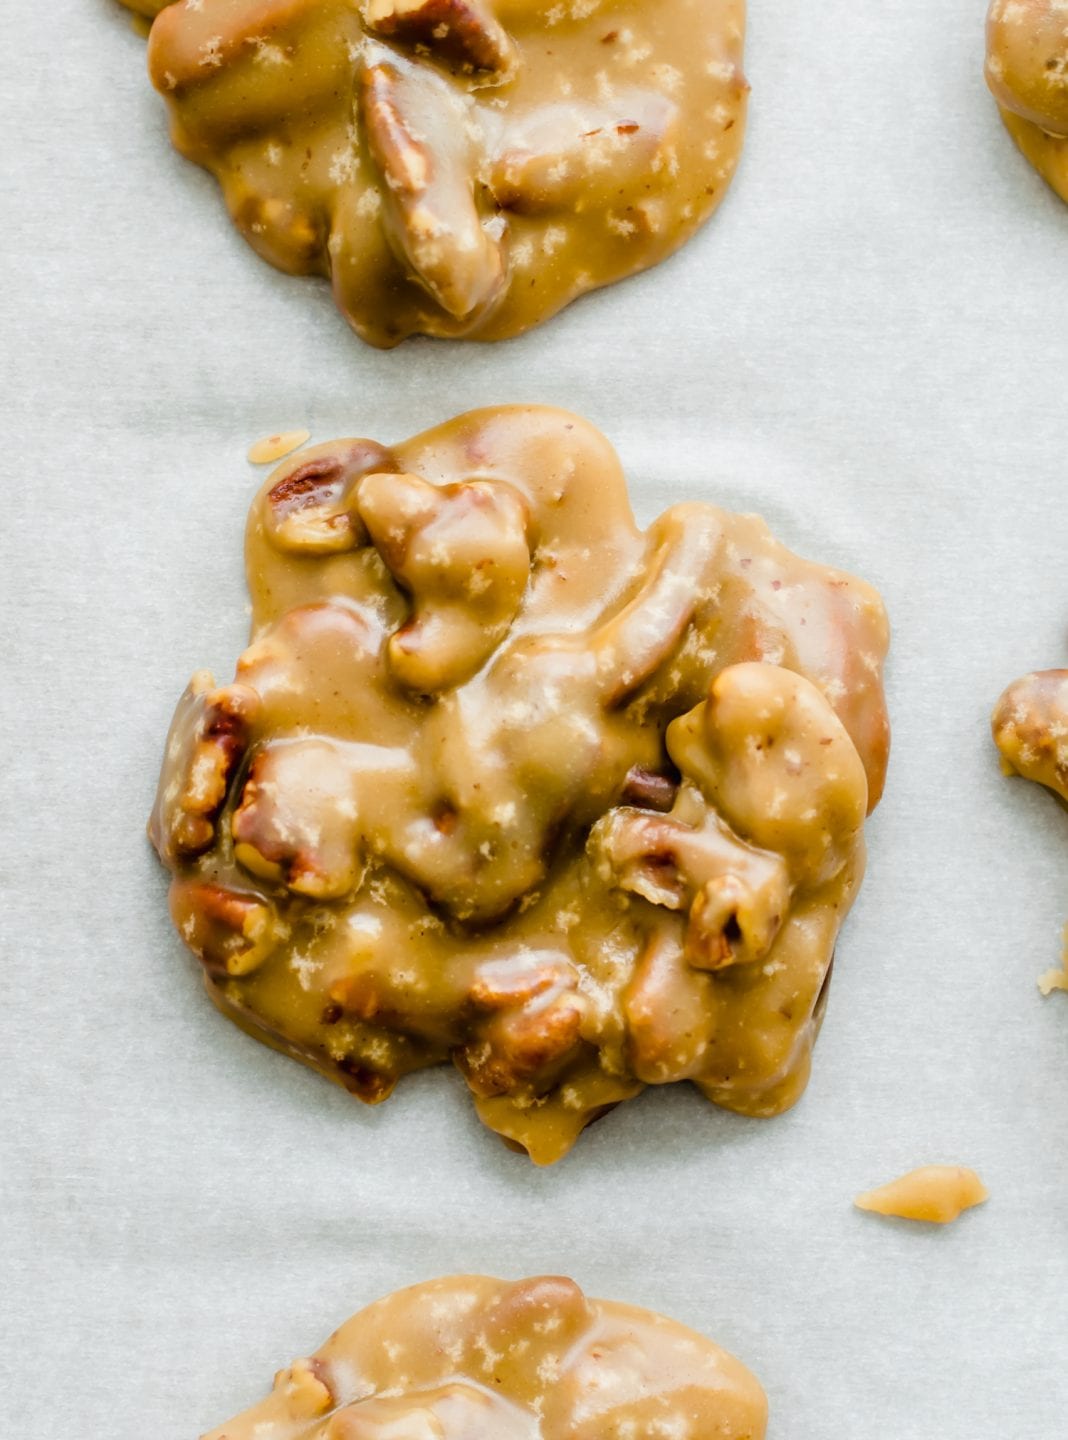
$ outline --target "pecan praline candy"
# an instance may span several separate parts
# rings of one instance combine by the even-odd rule
[[[999,105],[1004,123],[1021,151],[1061,198],[1068,201],[1068,9],[1063,0],[992,0],[988,14],[986,79]]]
[[[404,1074],[451,1058],[465,1077],[484,1123],[542,1164],[559,1159],[591,1121],[648,1085],[689,1079],[714,1103],[750,1115],[773,1115],[793,1104],[805,1086],[837,933],[862,878],[864,817],[881,794],[889,741],[880,675],[888,636],[883,604],[867,584],[792,555],[759,520],[696,502],[674,505],[643,533],[635,524],[618,460],[605,438],[577,416],[538,407],[476,411],[397,446],[345,439],[293,457],[269,477],[253,504],[246,538],[253,635],[229,686],[198,674],[177,708],[150,833],[173,878],[170,908],[182,936],[201,961],[212,998],[236,1020],[370,1102],[384,1099]]]
[[[386,1296],[349,1319],[313,1356],[298,1360],[278,1373],[272,1391],[262,1402],[206,1435],[201,1440],[251,1440],[272,1435],[306,1440],[636,1440],[640,1437],[703,1440],[764,1440],[767,1402],[756,1378],[737,1360],[703,1336],[674,1321],[635,1306],[590,1299],[567,1277],[544,1276],[512,1283],[465,1274],[428,1282]]]
[[[288,273],[329,275],[337,304],[358,333],[373,345],[390,346],[412,333],[497,340],[527,330],[581,294],[655,265],[691,237],[724,196],[741,153],[748,88],[742,72],[744,0],[268,0],[125,0],[154,19],[149,40],[150,78],[169,104],[172,140],[182,153],[216,174],[235,224],[263,258]]]

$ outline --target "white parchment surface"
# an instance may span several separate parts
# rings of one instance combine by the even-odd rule
[[[0,878],[3,1275],[0,1279],[0,1435],[11,1440],[187,1440],[263,1393],[273,1372],[378,1293],[437,1274],[571,1272],[589,1291],[658,1307],[712,1335],[751,1364],[770,1392],[773,1440],[1050,1440],[1068,1433],[1068,995],[1041,1001],[1034,978],[1056,961],[1068,900],[1068,819],[1043,792],[999,775],[986,717],[1003,684],[1029,668],[1068,663],[1068,210],[1014,152],[981,83],[983,0],[752,0],[748,63],[754,94],[748,147],[732,194],[703,234],[670,264],[580,303],[533,335],[496,347],[415,341],[383,355],[349,334],[321,285],[273,274],[230,228],[213,182],[169,150],[162,106],[143,79],[143,44],[113,0],[7,1],[0,85],[2,356]],[[620,449],[643,520],[683,497],[761,512],[792,548],[861,573],[882,588],[895,626],[889,681],[895,737],[887,794],[870,828],[870,876],[840,943],[833,992],[808,1094],[792,1115],[767,1123],[726,1116],[683,1087],[648,1093],[598,1124],[558,1168],[539,1172],[479,1128],[458,1077],[442,1070],[411,1079],[376,1112],[245,1037],[212,1009],[165,913],[165,879],[143,836],[166,725],[190,672],[206,664],[227,677],[246,632],[241,526],[258,477],[243,459],[249,441],[282,427],[396,440],[469,407],[512,400],[567,404],[600,425]],[[972,1163],[990,1185],[990,1204],[942,1232],[853,1213],[852,1194],[927,1160]]]

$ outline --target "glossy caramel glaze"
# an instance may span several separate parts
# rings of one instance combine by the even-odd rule
[[[133,0],[133,8],[155,16],[148,49],[151,79],[167,100],[176,148],[217,175],[234,222],[261,256],[286,272],[330,276],[340,310],[366,341],[388,347],[412,333],[494,339],[515,335],[549,316],[585,291],[622,279],[663,259],[691,236],[724,196],[740,155],[748,89],[742,73],[743,0],[377,0]]]
[[[1050,789],[1064,801],[1068,801],[1068,669],[1055,669],[1030,674],[1012,683],[999,698],[992,717],[992,733],[1008,773],[1021,775]]]
[[[228,687],[195,676],[172,725],[150,836],[174,876],[170,902],[176,926],[203,963],[210,992],[227,1014],[369,1101],[383,1100],[404,1073],[451,1058],[466,1078],[483,1121],[541,1164],[557,1160],[591,1120],[648,1084],[690,1079],[715,1103],[754,1116],[785,1110],[803,1091],[837,932],[862,879],[864,815],[881,793],[889,741],[880,677],[888,632],[880,598],[862,582],[794,557],[755,516],[733,516],[701,502],[673,506],[642,534],[634,524],[618,459],[599,432],[565,411],[515,407],[474,412],[390,450],[367,440],[344,440],[294,456],[271,475],[253,504],[246,540],[253,636]]]
[[[657,1314],[627,1305],[587,1299],[574,1282],[556,1276],[510,1283],[479,1276],[456,1276],[405,1289],[376,1302],[345,1323],[315,1355],[281,1370],[267,1399],[205,1436],[201,1440],[638,1440],[638,1436],[671,1440],[764,1440],[767,1406],[761,1386],[745,1367],[703,1336]]]
[[[1021,151],[1061,197],[1068,201],[1068,7],[1063,0],[993,0],[988,14],[986,76],[1006,125]]]

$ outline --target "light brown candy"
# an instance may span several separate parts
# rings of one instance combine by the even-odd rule
[[[992,716],[992,734],[1002,758],[1003,769],[1009,774],[1017,774],[1047,787],[1063,801],[1068,802],[1068,669],[1055,669],[1029,674],[1012,683],[999,698]],[[1043,995],[1068,990],[1068,930],[1066,926],[1060,967],[1044,972],[1037,981]]]
[[[1062,198],[1068,201],[1068,11],[1063,0],[992,0],[988,14],[986,76],[1006,125],[1022,152]]]
[[[207,1434],[201,1440],[249,1440],[268,1435],[283,1440],[607,1440],[660,1436],[687,1440],[764,1440],[767,1403],[758,1381],[741,1363],[699,1334],[671,1320],[634,1306],[588,1299],[574,1282],[561,1277],[542,1277],[511,1283],[479,1276],[455,1276],[401,1290],[364,1309],[340,1327],[312,1358],[298,1361],[277,1375],[272,1392],[259,1404]]]
[[[953,1223],[964,1211],[986,1202],[989,1193],[976,1172],[966,1167],[946,1165],[928,1165],[912,1171],[874,1190],[857,1195],[854,1202],[856,1208],[876,1214],[936,1224]]]
[[[1008,773],[1016,773],[1050,788],[1063,800],[1068,801],[1068,670],[1055,669],[1030,674],[1012,683],[999,698],[992,717],[992,733]]]
[[[365,341],[387,347],[413,333],[491,339],[514,335],[550,316],[579,295],[656,264],[693,235],[727,191],[741,151],[748,88],[741,70],[745,0],[559,0],[213,0],[124,0],[154,21],[149,44],[150,76],[170,107],[173,143],[218,178],[234,222],[265,260],[291,273],[329,275],[340,310]]]
[[[803,1089],[837,933],[863,872],[863,819],[881,792],[889,739],[880,678],[888,631],[879,597],[859,581],[801,560],[776,543],[760,520],[693,503],[675,506],[643,533],[635,527],[618,461],[603,437],[575,416],[536,407],[478,411],[393,448],[351,439],[294,456],[269,477],[253,504],[246,542],[254,631],[230,688],[199,675],[175,716],[150,832],[174,875],[173,912],[218,1004],[236,1020],[368,1100],[382,1099],[404,1073],[451,1058],[467,1080],[483,1121],[541,1164],[560,1158],[591,1120],[648,1084],[691,1079],[715,1102],[749,1114],[776,1114]]]

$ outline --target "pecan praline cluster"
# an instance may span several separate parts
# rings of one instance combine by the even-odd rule
[[[1063,200],[1068,201],[1068,10],[1062,0],[992,0],[988,14],[986,80],[999,106],[1004,123],[1023,154]]]
[[[261,256],[286,272],[329,276],[338,306],[357,332],[373,345],[390,346],[412,333],[499,340],[549,317],[577,296],[656,264],[692,236],[727,191],[741,152],[748,88],[742,72],[744,0],[480,0],[133,0],[133,7],[154,18],[149,40],[150,77],[169,105],[172,138],[179,151],[217,176],[233,221]]]
[[[888,631],[880,599],[865,583],[792,556],[758,520],[698,503],[676,504],[643,533],[634,524],[618,459],[599,432],[565,411],[507,408],[475,412],[390,449],[366,440],[340,441],[293,458],[271,476],[253,504],[246,543],[254,632],[229,686],[199,674],[180,703],[169,739],[150,835],[173,876],[170,909],[218,1004],[237,1020],[370,1102],[384,1099],[405,1073],[452,1058],[468,1083],[483,1121],[541,1164],[559,1158],[589,1122],[648,1085],[690,1079],[715,1103],[755,1116],[781,1112],[804,1088],[837,932],[863,875],[863,819],[881,792],[889,739],[880,678]]]
[[[205,1436],[202,1440],[258,1440],[271,1435],[300,1436],[302,1440],[538,1440],[634,1440],[640,1436],[698,1440],[764,1440],[768,1405],[759,1383],[741,1363],[705,1337],[672,1320],[634,1306],[588,1298],[572,1279],[546,1275],[514,1282],[462,1274],[428,1282],[388,1295],[352,1317],[312,1356],[298,1360],[278,1373],[266,1399]]]

